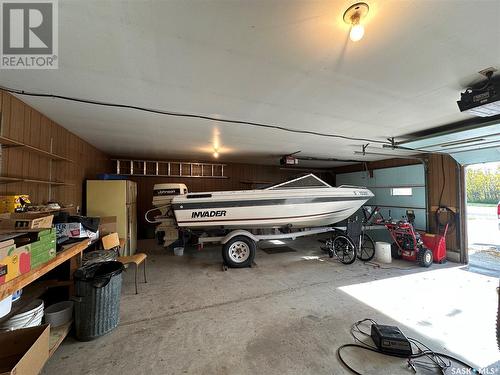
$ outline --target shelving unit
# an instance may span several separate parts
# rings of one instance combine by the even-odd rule
[[[39,298],[41,296],[51,287],[62,286],[66,286],[70,285],[70,281],[47,280],[42,281],[34,282],[23,289],[23,293],[19,300],[15,301],[12,305],[11,310],[8,314],[0,318],[0,323],[7,321],[19,311],[25,307],[35,299]]]
[[[57,254],[55,258],[33,269],[28,272],[0,285],[0,300],[5,298],[10,295],[15,291],[24,288],[21,298],[13,304],[11,312],[6,316],[1,318],[0,322],[6,321],[17,312],[28,304],[34,299],[39,298],[49,287],[60,286],[68,286],[72,285],[72,280],[64,281],[51,280],[35,281],[66,261],[72,262],[79,257],[82,253],[90,244],[90,240],[85,240],[71,245]],[[49,356],[50,358],[70,332],[73,321],[71,321],[61,326],[50,329],[49,344]]]
[[[7,147],[21,147],[28,151],[50,159],[54,161],[64,161],[73,163],[73,160],[64,157],[53,153],[15,140],[2,136],[0,136],[0,145]]]
[[[30,270],[30,271],[0,285],[0,300],[4,299],[7,296],[12,294],[16,291],[25,287],[61,264],[77,255],[82,253],[89,245],[89,240],[84,240],[75,244],[74,244],[57,254],[56,257],[34,269]]]
[[[61,344],[70,331],[73,321],[72,319],[71,321],[63,325],[58,327],[50,328],[49,345],[49,359]]]
[[[73,160],[54,153],[52,151],[53,145],[52,138],[50,144],[50,152],[37,147],[0,135],[0,147],[5,149],[18,148],[28,152],[32,153],[49,160],[48,179],[43,179],[33,178],[26,176],[19,177],[17,176],[0,176],[0,185],[4,184],[21,183],[27,183],[47,185],[49,186],[47,199],[49,202],[52,198],[52,187],[73,186],[73,184],[69,184],[61,181],[52,181],[53,162],[68,162],[73,163]],[[0,133],[1,135],[1,128]]]
[[[62,182],[54,181],[42,180],[27,178],[12,177],[4,176],[0,176],[0,184],[4,184],[22,182],[41,184],[45,184],[55,186],[73,186],[73,184],[70,184]]]

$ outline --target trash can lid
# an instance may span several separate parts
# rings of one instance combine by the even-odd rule
[[[102,262],[90,264],[81,267],[76,270],[74,274],[74,278],[78,280],[88,281],[100,278],[108,278],[116,275],[120,273],[125,269],[122,263],[117,261],[105,261],[107,262]]]

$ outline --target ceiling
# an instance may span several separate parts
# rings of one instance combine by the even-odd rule
[[[500,68],[500,1],[371,1],[364,39],[356,43],[348,39],[349,27],[342,20],[343,12],[353,1],[118,1],[79,1],[59,0],[59,70],[0,71],[0,84],[20,89],[202,115],[279,125],[284,127],[382,140],[420,131],[469,118],[459,112],[456,103],[461,90],[479,78],[477,71],[491,66]],[[367,160],[382,159],[383,155],[354,155],[364,142],[328,138],[205,120],[165,116],[130,110],[107,108],[52,99],[21,97],[27,102],[55,121],[111,155],[159,159],[174,158],[211,160],[214,142],[219,144],[221,161],[277,163],[277,156],[301,150],[304,156]],[[378,153],[391,151],[370,149]]]

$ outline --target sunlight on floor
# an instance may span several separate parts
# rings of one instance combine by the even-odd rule
[[[495,331],[496,323],[498,279],[469,272],[456,267],[425,272],[359,284],[350,285],[338,288],[353,297],[438,343],[444,348],[461,356],[476,366],[485,367],[498,360]],[[435,343],[430,346],[439,351]]]
[[[306,260],[319,260],[317,261],[322,262],[325,260],[318,256],[302,256],[301,259]]]
[[[269,240],[268,242],[273,244],[276,245],[283,245],[286,243],[280,240]]]

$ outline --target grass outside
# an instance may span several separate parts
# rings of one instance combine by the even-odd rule
[[[497,203],[479,203],[467,202],[468,207],[469,206],[486,207],[496,207],[497,205]]]

